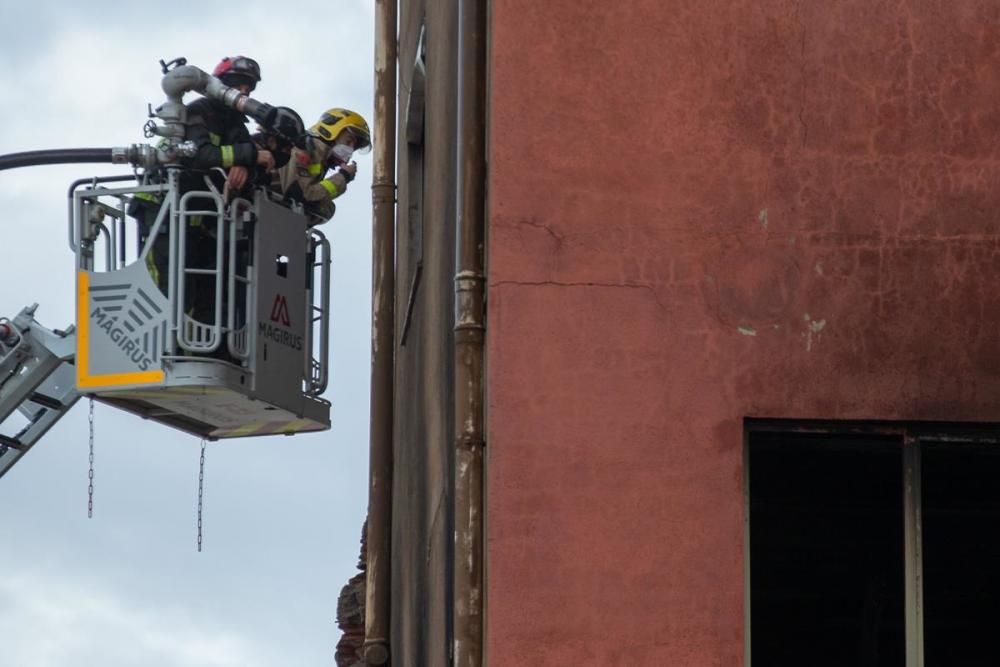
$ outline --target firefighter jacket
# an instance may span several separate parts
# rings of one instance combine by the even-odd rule
[[[252,169],[256,165],[257,149],[251,139],[246,127],[247,119],[243,114],[209,98],[201,98],[187,105],[188,115],[188,123],[185,139],[193,141],[197,149],[196,155],[186,161],[186,166],[197,169],[209,169],[215,167],[243,166]]]
[[[333,200],[343,194],[347,187],[347,180],[340,172],[324,177],[327,170],[324,164],[326,151],[324,146],[307,150],[294,148],[287,164],[275,172],[272,186],[288,198],[303,204],[307,212],[326,220],[332,217],[335,211]]]

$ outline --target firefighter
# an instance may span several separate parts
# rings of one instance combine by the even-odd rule
[[[202,97],[187,105],[188,127],[185,139],[193,141],[197,149],[196,155],[187,161],[186,166],[196,169],[210,169],[218,166],[228,170],[228,186],[234,192],[242,189],[249,179],[251,168],[260,165],[269,170],[274,168],[274,160],[270,151],[258,149],[251,139],[246,127],[247,119],[242,113],[208,97]],[[226,85],[238,90],[245,95],[249,95],[261,80],[260,67],[256,61],[244,56],[224,57],[213,71],[213,75]]]
[[[217,183],[236,194],[249,182],[250,168],[259,165],[266,170],[273,169],[274,159],[270,151],[258,148],[253,142],[246,127],[247,119],[243,114],[207,97],[202,97],[187,105],[188,122],[185,139],[194,142],[197,148],[196,156],[183,160],[184,166],[194,170],[207,170],[216,167],[228,169],[225,185]],[[261,80],[260,67],[256,61],[244,56],[224,57],[213,70],[213,76],[247,96]],[[163,224],[147,258],[147,264],[154,281],[163,293],[167,294],[167,275],[169,244],[167,237],[168,226]],[[153,221],[161,203],[158,197],[141,193],[132,200],[129,212],[138,219],[140,248],[145,244]],[[188,230],[186,249],[190,266],[210,263],[215,240],[205,238],[206,232],[197,227]],[[181,180],[181,192],[205,189],[201,171],[184,174]]]
[[[246,126],[248,119],[241,113],[211,98],[202,97],[187,105],[188,124],[185,139],[195,143],[196,154],[183,163],[193,171],[181,179],[181,192],[205,189],[202,171],[220,167],[227,170],[225,182],[216,184],[227,196],[238,195],[245,187],[252,186],[251,171],[260,166],[266,171],[274,169],[274,158],[270,151],[257,146],[252,140]],[[203,227],[200,217],[194,217],[186,230],[185,263],[189,268],[216,269],[216,243],[214,223]],[[224,84],[248,96],[261,80],[260,66],[256,61],[245,56],[224,57],[211,73]],[[190,274],[185,277],[186,309],[193,318],[203,323],[213,323],[215,313],[214,282],[217,278],[201,274]]]
[[[334,200],[345,192],[348,185],[356,176],[358,166],[351,159],[355,151],[365,154],[371,150],[371,138],[369,128],[362,116],[350,110],[339,108],[331,108],[306,133],[303,148],[293,148],[290,161],[276,172],[274,187],[285,196],[305,205],[306,212],[311,214],[319,222],[324,222],[333,216],[335,209]],[[334,171],[327,176],[328,170]]]
[[[304,124],[299,114],[289,107],[277,107],[270,127],[258,126],[257,130],[250,138],[258,148],[266,150],[272,154],[275,164],[275,169],[281,169],[289,162],[292,151],[297,147],[304,146],[305,134]],[[255,184],[267,187],[271,187],[273,180],[273,173],[258,165]]]

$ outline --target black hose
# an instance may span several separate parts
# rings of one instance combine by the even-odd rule
[[[75,148],[71,149],[53,149],[23,152],[0,155],[0,170],[32,166],[44,165],[78,163],[112,163],[112,148]]]

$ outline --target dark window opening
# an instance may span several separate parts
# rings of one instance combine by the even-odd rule
[[[1000,450],[997,446],[947,443],[925,443],[922,454],[923,573],[924,649],[927,665],[954,665],[964,667],[985,667],[998,664],[997,651],[993,639],[1000,602]]]
[[[752,664],[765,667],[840,666],[901,667],[905,664],[903,531],[902,454],[900,438],[786,434],[752,434],[750,441],[750,562],[751,572]]]
[[[862,667],[937,665],[980,667],[997,664],[991,633],[1000,601],[1000,447],[995,426],[950,424],[844,425],[821,426],[762,421],[749,423],[747,456],[749,663],[760,667],[856,665]]]

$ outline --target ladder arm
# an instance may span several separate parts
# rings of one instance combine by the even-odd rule
[[[13,321],[0,317],[0,427],[17,410],[28,422],[18,433],[8,435],[0,431],[0,478],[4,475],[80,398],[75,386],[74,354],[75,350],[75,334],[71,326],[68,331],[48,330],[34,319],[37,304],[24,308]]]

